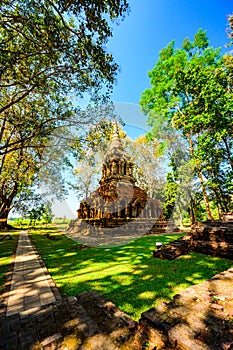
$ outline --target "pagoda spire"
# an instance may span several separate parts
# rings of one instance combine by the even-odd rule
[[[112,156],[114,159],[118,154],[118,158],[121,158],[125,152],[122,142],[119,135],[119,131],[118,127],[117,122],[118,121],[114,120],[113,130],[113,134],[111,143],[108,151],[105,158],[111,158],[108,156]],[[130,158],[128,154],[126,158]]]
[[[115,183],[119,181],[126,181],[130,182],[134,184],[135,180],[133,176],[133,164],[130,160],[130,156],[125,150],[123,146],[122,141],[119,135],[119,130],[118,125],[116,120],[114,120],[113,125],[113,134],[111,143],[109,149],[105,155],[103,164],[102,169],[102,179],[100,180],[100,184],[104,183],[109,182]]]
[[[109,149],[106,154],[104,158],[104,163],[108,163],[114,161],[114,160],[117,161],[121,160],[122,161],[124,160],[128,161],[130,160],[130,156],[128,154],[125,150],[122,143],[121,139],[119,135],[119,128],[116,119],[114,119],[113,126],[113,134],[111,143]]]

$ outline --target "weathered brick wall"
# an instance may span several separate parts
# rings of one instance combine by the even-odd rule
[[[192,238],[192,245],[191,249],[196,252],[204,254],[222,257],[230,259],[233,259],[233,223],[229,222],[219,221],[208,221],[204,223],[199,223],[192,226],[191,232]]]
[[[139,323],[143,328],[148,340],[148,350],[168,350],[172,349],[181,350],[229,350],[233,348],[233,291],[232,287],[233,283],[233,269],[230,269],[217,275],[201,284],[192,286],[189,288],[174,296],[170,303],[164,303],[143,313]]]

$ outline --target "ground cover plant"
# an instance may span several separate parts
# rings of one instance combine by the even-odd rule
[[[16,231],[11,231],[10,234],[12,239],[9,239],[9,237],[5,237],[4,239],[0,240],[0,292],[1,292],[4,282],[4,278],[7,271],[11,262],[12,257],[17,244],[18,232]],[[5,234],[6,236],[6,232],[2,231],[1,233],[0,231],[0,235],[1,239]]]
[[[76,295],[87,290],[93,289],[103,295],[106,299],[110,300],[137,321],[142,312],[165,301],[170,301],[173,295],[194,284],[200,283],[218,273],[229,268],[233,264],[230,260],[193,253],[184,256],[172,261],[167,261],[153,258],[152,254],[157,240],[166,243],[177,238],[181,235],[144,236],[126,245],[109,248],[86,248],[73,241],[60,232],[51,229],[49,230],[34,230],[30,232],[31,237],[63,297]]]

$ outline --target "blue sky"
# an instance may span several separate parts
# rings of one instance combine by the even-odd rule
[[[226,32],[227,20],[227,14],[233,13],[233,0],[134,0],[129,0],[131,11],[124,21],[117,26],[113,25],[113,38],[110,39],[107,46],[109,51],[114,55],[116,61],[119,65],[121,70],[118,75],[118,82],[114,89],[112,96],[112,100],[117,103],[117,111],[121,116],[126,124],[126,128],[127,134],[133,138],[145,133],[148,129],[145,122],[147,118],[140,113],[140,109],[138,105],[141,93],[150,85],[149,79],[147,73],[154,67],[161,49],[174,39],[178,47],[181,46],[182,42],[185,37],[192,39],[199,28],[206,30],[212,46],[217,47],[223,47],[227,42]],[[78,201],[75,193],[72,193],[68,200],[62,203],[56,202],[54,209],[58,216],[64,216],[71,217],[71,211],[75,212],[78,207]]]
[[[226,31],[227,19],[226,15],[233,12],[233,0],[132,0],[128,0],[132,12],[117,26],[113,26],[114,33],[107,46],[109,51],[114,55],[115,59],[120,66],[121,71],[118,75],[118,82],[114,89],[112,97],[114,102],[139,103],[141,93],[150,85],[147,74],[154,66],[158,57],[160,50],[167,45],[173,38],[179,47],[186,36],[192,39],[199,28],[207,29],[207,34],[213,47],[223,47],[227,42]]]

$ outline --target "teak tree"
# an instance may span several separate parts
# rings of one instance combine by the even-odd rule
[[[152,87],[143,92],[140,103],[143,111],[148,115],[148,120],[152,128],[152,135],[157,135],[159,130],[164,129],[165,131],[173,128],[179,131],[187,141],[190,155],[194,162],[196,171],[201,187],[207,215],[209,219],[213,218],[211,211],[209,198],[214,192],[210,182],[206,181],[204,174],[209,180],[213,176],[213,172],[207,172],[208,167],[218,159],[218,166],[221,170],[225,165],[226,177],[230,175],[232,163],[232,114],[233,110],[232,85],[229,80],[227,67],[225,63],[228,60],[220,55],[220,49],[214,49],[210,47],[206,32],[201,29],[196,33],[193,41],[185,38],[181,49],[176,49],[174,41],[161,51],[159,58],[155,66],[149,73]],[[231,197],[229,186],[227,192],[221,191],[222,201],[224,202],[224,195],[227,200]]]

